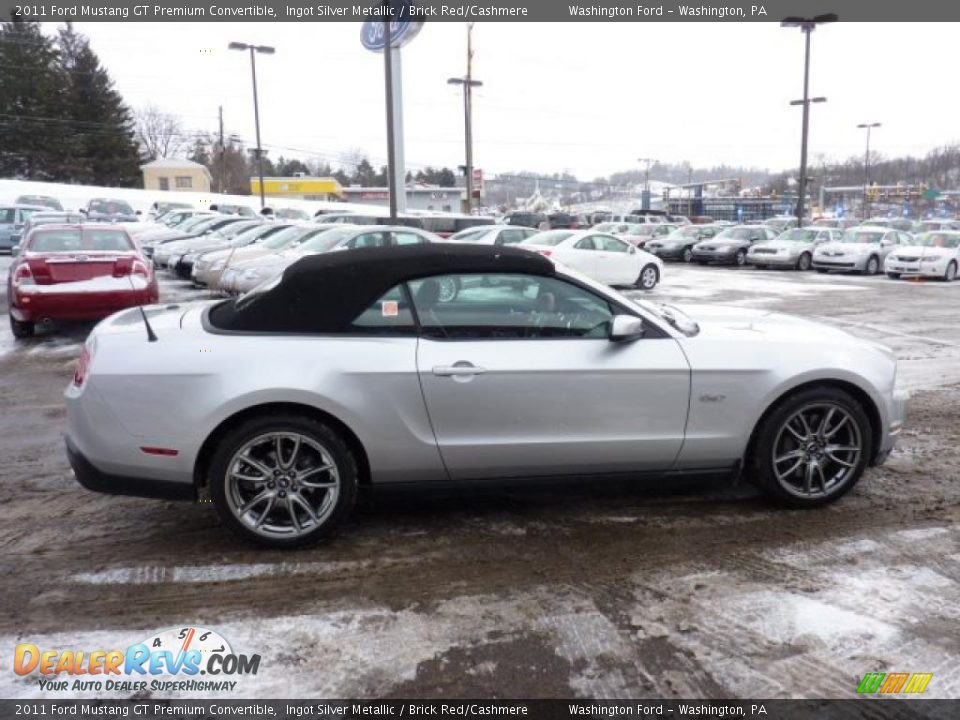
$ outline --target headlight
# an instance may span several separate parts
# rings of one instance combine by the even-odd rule
[[[937,255],[927,256],[921,258],[921,262],[926,263],[934,263],[939,261],[943,259],[943,256]]]

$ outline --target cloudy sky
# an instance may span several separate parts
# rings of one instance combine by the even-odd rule
[[[771,23],[477,23],[474,32],[474,76],[484,82],[474,100],[475,165],[490,174],[507,171],[572,172],[584,180],[637,166],[638,156],[703,166],[725,163],[782,169],[799,164],[800,108],[788,104],[802,95],[803,34]],[[385,162],[386,144],[382,57],[360,46],[360,23],[78,23],[134,108],[150,103],[180,117],[186,129],[216,130],[218,105],[223,105],[227,129],[254,143],[253,117],[248,58],[226,48],[231,39],[276,46],[276,55],[258,57],[262,139],[271,156],[320,156],[334,163],[357,147],[378,164]],[[863,152],[864,138],[857,122],[883,122],[872,143],[882,155],[917,154],[960,139],[960,102],[955,79],[957,33],[954,24],[835,24],[818,29],[813,36],[811,94],[829,98],[812,109],[810,155],[843,158]],[[465,72],[466,26],[461,23],[429,23],[403,53],[405,147],[408,168],[463,164],[462,94],[445,80]]]

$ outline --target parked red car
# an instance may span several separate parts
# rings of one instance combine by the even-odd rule
[[[8,274],[8,292],[11,329],[16,338],[25,338],[33,334],[36,323],[54,320],[95,320],[132,306],[154,303],[158,301],[158,285],[151,266],[136,243],[125,230],[114,225],[88,224],[41,225],[28,234],[21,244]]]

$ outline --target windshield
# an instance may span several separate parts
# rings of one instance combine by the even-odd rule
[[[292,208],[283,208],[276,211],[275,217],[279,219],[300,220],[309,220],[310,218],[309,214],[303,210]]]
[[[118,214],[127,215],[133,215],[134,212],[130,205],[123,201],[115,200],[92,200],[89,205],[88,211],[96,213],[112,215]]]
[[[850,244],[859,244],[863,243],[870,244],[876,244],[880,243],[886,232],[878,231],[848,230],[843,235],[839,242]]]
[[[616,229],[621,226],[616,223],[605,222],[594,226],[592,229],[599,232],[616,232]]]
[[[957,248],[960,243],[960,233],[932,232],[927,232],[917,236],[914,243],[915,245],[929,247]]]
[[[242,247],[251,244],[261,238],[279,231],[284,227],[271,224],[257,224],[253,226],[246,228],[235,236],[230,244],[235,247]]]
[[[749,240],[757,231],[751,228],[743,227],[736,227],[734,228],[729,228],[723,231],[716,236],[716,240]]]
[[[558,245],[573,235],[573,231],[545,231],[547,232],[538,233],[522,241],[519,245],[536,245],[553,247]]]
[[[459,242],[479,242],[488,231],[488,229],[484,228],[480,229],[476,228],[472,228],[458,232],[448,239]]]
[[[316,227],[308,226],[292,226],[277,233],[262,243],[262,247],[272,250],[279,250],[291,243],[300,240],[309,233],[317,229]]]
[[[59,229],[57,230],[38,230],[31,235],[29,246],[30,252],[51,252],[130,251],[134,249],[125,233],[119,230],[89,229]]]
[[[818,230],[810,229],[792,229],[783,233],[777,238],[779,241],[804,243],[809,242],[813,242],[816,238],[819,232]]]
[[[247,223],[245,222],[236,222],[228,225],[220,229],[217,234],[226,239],[230,239],[253,228],[261,227],[262,223],[258,222]]]
[[[321,228],[316,230],[310,235],[308,239],[298,246],[298,251],[311,252],[326,252],[350,237],[354,231],[353,229],[339,229],[328,230]]]

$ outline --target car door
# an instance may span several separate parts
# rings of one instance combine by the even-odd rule
[[[640,268],[636,248],[621,239],[612,236],[596,235],[593,241],[598,248],[597,255],[597,277],[607,283],[613,285],[632,285],[639,278]]]
[[[578,239],[565,239],[558,248],[555,254],[558,260],[563,263],[601,281],[603,279],[597,275],[597,250],[593,236],[589,235]]]
[[[678,343],[651,324],[647,336],[633,342],[612,342],[607,338],[616,309],[604,298],[565,279],[512,274],[476,275],[435,276],[409,284],[421,332],[417,353],[417,367],[426,404],[443,461],[453,479],[661,470],[671,468],[682,446],[689,397],[690,369]],[[446,302],[439,302],[441,284],[458,286],[458,295]]]

